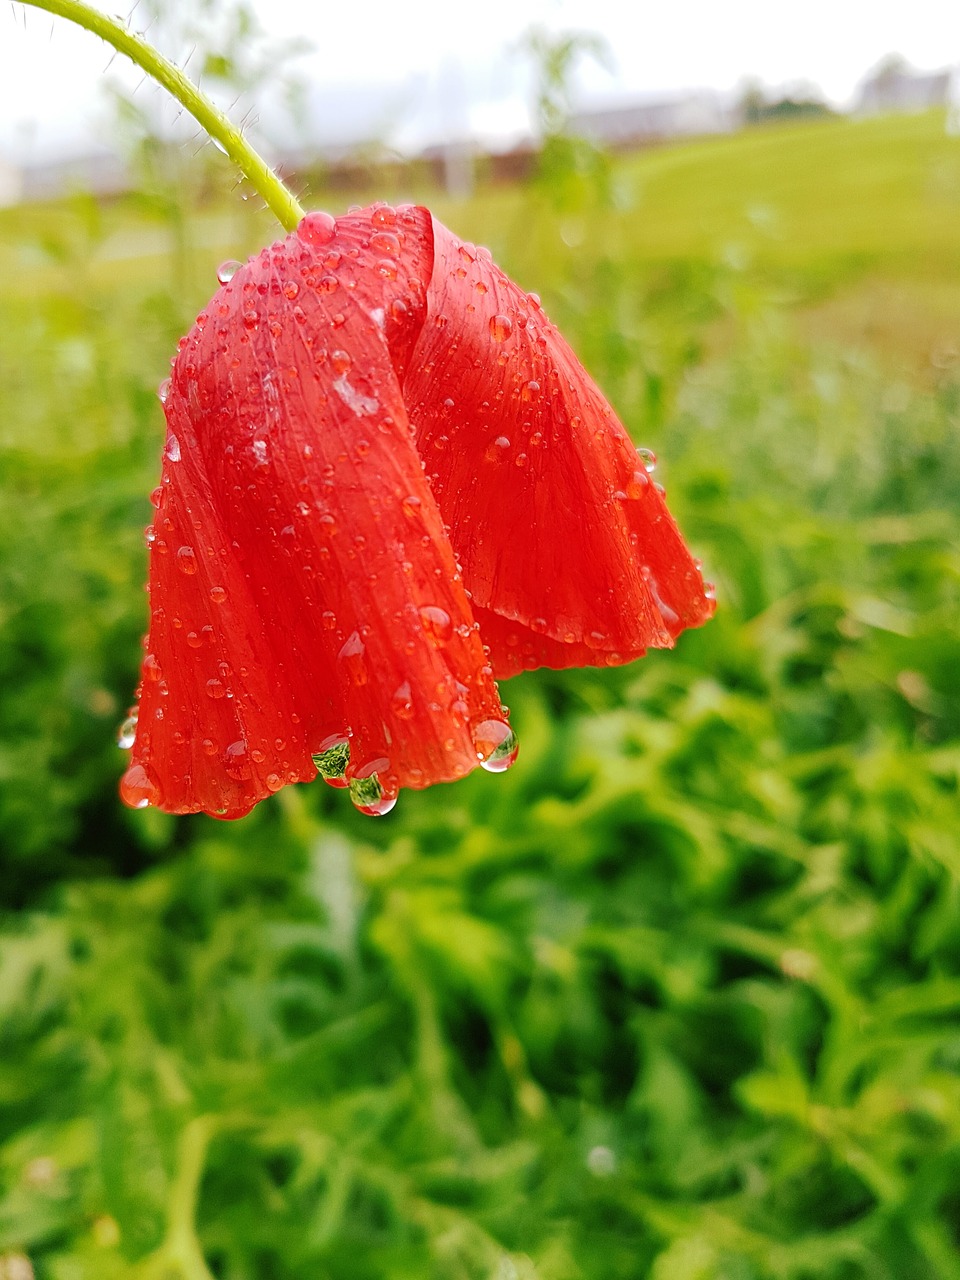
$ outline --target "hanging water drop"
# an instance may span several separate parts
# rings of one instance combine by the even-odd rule
[[[324,739],[319,745],[317,752],[312,755],[312,760],[319,774],[328,785],[337,788],[344,788],[348,785],[345,774],[350,758],[350,749],[348,740],[341,735],[334,734]]]
[[[655,453],[650,449],[640,447],[637,452],[646,472],[651,473],[656,469],[657,461]]]
[[[157,388],[157,395],[161,403],[165,404],[168,397],[171,385],[171,378],[166,376],[160,383]]]
[[[151,780],[143,766],[138,764],[130,767],[123,776],[120,783],[120,795],[123,802],[130,807],[136,809],[142,809],[159,803],[160,794],[158,789]]]
[[[349,781],[350,798],[358,811],[369,816],[384,816],[394,808],[399,795],[396,789],[388,790],[380,780],[379,774],[389,769],[389,761],[384,758],[373,761],[365,767]]]
[[[508,723],[498,720],[487,720],[476,726],[473,732],[473,741],[482,768],[490,772],[499,773],[507,770],[514,764],[519,752],[519,742],[516,735]]]

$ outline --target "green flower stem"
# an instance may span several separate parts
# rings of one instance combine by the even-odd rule
[[[131,60],[170,92],[239,167],[287,231],[292,231],[304,215],[303,209],[283,183],[230,121],[177,67],[139,36],[80,0],[22,0],[22,2],[69,20],[97,35]]]

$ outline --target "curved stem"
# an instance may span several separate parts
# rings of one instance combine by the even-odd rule
[[[303,209],[283,183],[230,121],[178,68],[139,36],[80,0],[21,0],[21,2],[65,18],[92,32],[129,58],[171,93],[239,167],[287,231],[293,230],[305,214]]]

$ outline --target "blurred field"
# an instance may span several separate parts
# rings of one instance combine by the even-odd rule
[[[416,187],[371,195],[421,198],[539,293],[639,441],[657,450],[674,512],[718,584],[718,617],[675,649],[617,671],[525,675],[504,688],[523,747],[515,770],[403,797],[392,817],[374,823],[322,785],[287,790],[236,825],[120,810],[114,733],[135,682],[145,615],[143,539],[162,434],[155,392],[179,337],[214,288],[217,261],[253,251],[276,231],[250,204],[199,205],[190,190],[149,189],[103,209],[87,198],[0,213],[0,1028],[0,1276],[95,1280],[960,1280],[960,143],[934,115],[768,129],[611,162],[573,148],[528,188],[484,190],[459,207]]]

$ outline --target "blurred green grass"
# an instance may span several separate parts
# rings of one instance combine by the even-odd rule
[[[197,204],[188,193],[148,192],[102,208],[87,197],[0,213],[0,874],[0,1275],[30,1258],[37,1277],[166,1280],[485,1278],[500,1280],[956,1280],[960,1275],[960,553],[957,512],[960,495],[960,144],[933,115],[767,129],[603,163],[579,156],[525,188],[483,188],[462,206],[414,186],[372,195],[424,199],[457,231],[483,242],[526,287],[535,288],[639,440],[657,449],[674,511],[719,586],[718,618],[676,648],[619,671],[527,675],[504,687],[523,746],[516,769],[403,798],[391,818],[372,824],[323,787],[289,789],[237,825],[120,810],[113,733],[134,684],[144,615],[142,537],[162,434],[155,389],[180,336],[213,289],[216,262],[251,252],[276,232],[251,206]]]

